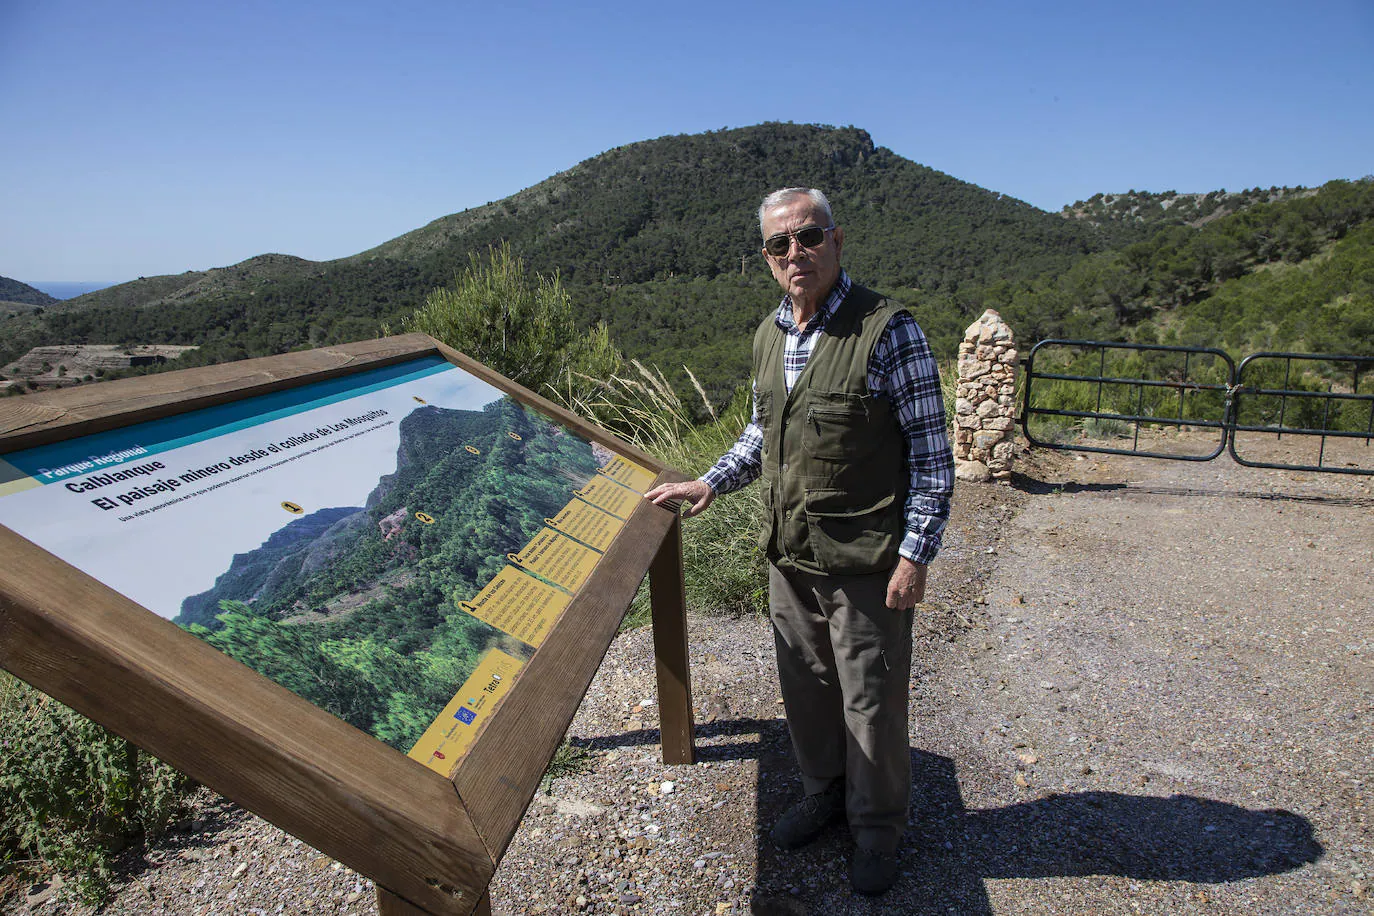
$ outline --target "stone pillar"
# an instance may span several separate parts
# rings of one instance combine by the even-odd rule
[[[1011,330],[996,311],[989,309],[966,332],[959,349],[955,424],[953,449],[957,479],[980,482],[1011,480],[1015,429],[1015,369],[1018,359]]]

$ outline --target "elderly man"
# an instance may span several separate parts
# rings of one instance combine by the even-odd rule
[[[769,593],[781,689],[805,795],[772,827],[771,838],[781,848],[800,848],[845,813],[855,845],[850,874],[855,891],[883,894],[898,876],[898,848],[906,824],[910,784],[907,724],[913,609],[923,598],[927,565],[938,551],[952,493],[953,469],[936,366],[922,331],[904,307],[851,282],[839,263],[845,237],[821,191],[789,187],[766,196],[759,210],[764,257],[785,294],[778,310],[760,325],[753,342],[754,408],[752,420],[731,450],[697,481],[660,485],[646,495],[657,504],[682,499],[687,517],[703,512],[716,496],[761,478],[767,515],[760,541],[770,562]]]

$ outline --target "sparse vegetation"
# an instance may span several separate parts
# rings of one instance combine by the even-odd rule
[[[556,750],[540,782],[540,791],[550,794],[553,780],[563,777],[589,771],[593,766],[594,754],[583,746],[564,740]]]
[[[59,871],[72,877],[76,895],[85,903],[98,904],[108,892],[112,860],[122,850],[163,832],[194,785],[189,779],[87,719],[0,670],[0,875],[32,878]]]

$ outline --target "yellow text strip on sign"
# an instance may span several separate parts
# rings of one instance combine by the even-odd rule
[[[645,493],[652,485],[657,476],[654,472],[635,463],[621,456],[616,456],[600,469],[600,473],[640,494]]]
[[[520,553],[511,557],[513,561],[528,570],[574,593],[582,586],[600,558],[600,553],[548,528],[544,528]]]
[[[575,499],[562,509],[555,518],[544,520],[547,525],[601,552],[606,550],[624,524],[624,520],[581,500]]]
[[[598,507],[623,520],[627,519],[639,501],[642,501],[642,495],[616,483],[609,478],[598,474],[592,478],[586,486],[573,492],[575,496]]]
[[[498,629],[515,637],[533,647],[538,648],[554,623],[572,600],[565,592],[511,566],[506,566],[470,601],[461,602],[461,607],[469,613]]]
[[[408,753],[409,757],[450,779],[461,758],[514,682],[524,662],[495,648],[486,654],[476,669]]]

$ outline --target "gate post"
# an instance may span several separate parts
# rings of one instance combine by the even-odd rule
[[[978,482],[995,480],[1009,482],[1012,470],[1015,422],[1015,369],[1019,359],[1011,329],[995,310],[989,309],[966,332],[959,348],[953,452],[957,479]]]

